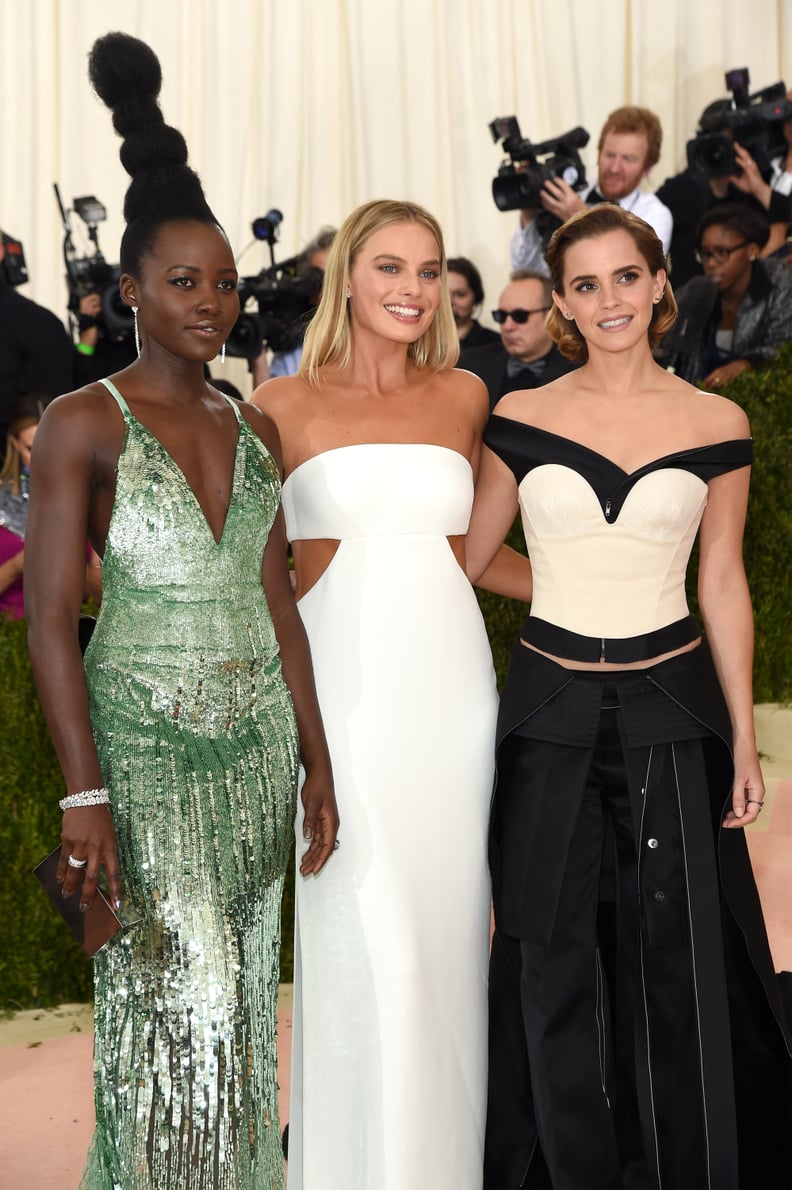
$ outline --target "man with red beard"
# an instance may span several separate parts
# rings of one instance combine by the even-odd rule
[[[659,159],[662,140],[662,129],[658,117],[646,108],[627,106],[612,111],[603,126],[598,143],[598,174],[596,186],[592,184],[577,192],[560,176],[544,182],[540,196],[541,208],[520,210],[520,224],[511,241],[510,250],[512,269],[534,269],[546,274],[545,247],[553,228],[587,206],[606,201],[615,203],[643,219],[654,229],[668,253],[674,223],[671,212],[656,196],[641,189],[640,184]],[[543,210],[555,219],[540,218]]]

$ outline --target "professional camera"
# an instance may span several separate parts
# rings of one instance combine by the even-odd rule
[[[585,168],[578,151],[589,142],[589,133],[581,127],[577,127],[559,137],[536,144],[522,138],[517,118],[510,116],[494,120],[488,125],[494,142],[502,141],[508,157],[500,167],[492,183],[493,200],[500,211],[539,207],[540,193],[545,181],[561,177],[574,191],[582,190],[586,184]]]
[[[687,159],[690,172],[704,179],[734,176],[741,172],[734,153],[735,140],[750,153],[764,178],[770,176],[773,159],[784,155],[788,149],[782,123],[792,117],[792,104],[787,98],[786,85],[780,82],[749,95],[749,71],[743,67],[726,71],[725,82],[733,98],[712,102],[702,114],[697,135],[687,143]]]
[[[64,227],[63,249],[69,298],[68,307],[73,324],[81,329],[79,307],[81,299],[96,292],[101,302],[100,327],[108,341],[119,343],[133,338],[133,317],[131,309],[122,302],[118,286],[121,273],[119,265],[107,263],[99,247],[98,224],[106,219],[106,207],[93,196],[73,198],[73,208],[67,212],[63,205],[58,185],[54,187]],[[86,226],[94,251],[79,257],[73,243],[70,213],[76,213]]]
[[[10,287],[16,287],[26,283],[29,280],[22,243],[3,232],[0,237],[4,251],[4,255],[0,265],[0,271],[4,283]]]
[[[323,270],[307,267],[301,254],[275,264],[274,246],[277,241],[278,228],[283,217],[280,211],[274,209],[252,221],[253,238],[267,242],[272,264],[254,276],[241,277],[239,285],[240,315],[226,342],[227,355],[255,359],[261,352],[263,342],[274,352],[289,351],[300,345],[308,323],[318,303],[323,281]],[[255,313],[246,309],[255,307]]]

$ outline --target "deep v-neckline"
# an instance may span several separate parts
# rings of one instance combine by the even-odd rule
[[[120,403],[123,413],[132,421],[158,446],[160,451],[175,473],[197,509],[209,535],[218,549],[222,545],[237,493],[237,489],[243,425],[244,420],[225,394],[220,394],[231,407],[237,421],[237,435],[234,452],[234,460],[231,479],[229,500],[225,512],[219,537],[216,537],[202,504],[182,468],[176,461],[172,454],[157,436],[132,412],[123,396],[113,383],[105,379],[103,383]]]

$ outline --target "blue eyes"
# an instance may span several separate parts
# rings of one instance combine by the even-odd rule
[[[424,269],[419,274],[420,278],[426,280],[437,280],[440,275],[439,271],[432,269]],[[394,263],[390,262],[379,265],[380,271],[392,275],[399,271],[399,266]]]

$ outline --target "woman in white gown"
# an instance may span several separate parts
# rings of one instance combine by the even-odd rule
[[[299,608],[309,636],[319,697],[331,752],[341,821],[339,851],[318,877],[298,881],[289,1160],[289,1190],[480,1190],[486,1091],[486,1000],[490,893],[486,859],[487,823],[492,784],[496,693],[490,651],[475,596],[461,568],[488,396],[477,378],[453,368],[458,343],[447,293],[442,235],[434,218],[414,204],[376,201],[355,210],[335,238],[320,305],[308,332],[299,376],[270,381],[253,396],[279,427],[284,457],[283,507],[295,562]]]

